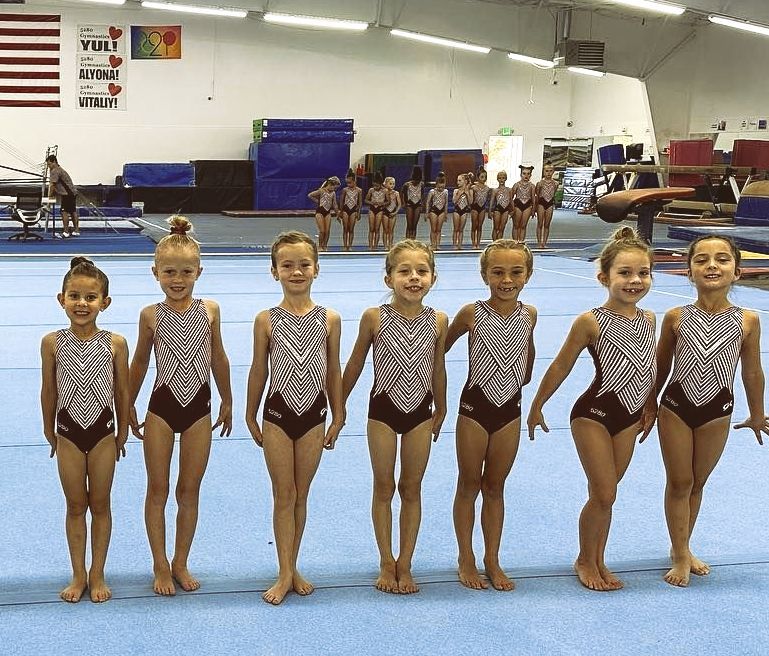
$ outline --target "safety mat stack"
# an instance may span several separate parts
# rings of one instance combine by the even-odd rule
[[[569,167],[565,169],[563,179],[563,199],[561,207],[564,209],[572,209],[577,210],[586,207],[590,204],[594,189],[593,184],[593,179],[594,169],[587,167]]]
[[[253,121],[253,142],[249,149],[249,159],[254,162],[253,210],[294,210],[311,209],[312,203],[307,197],[308,193],[318,188],[327,177],[336,176],[343,181],[350,164],[350,144],[354,139],[353,119],[258,119]]]

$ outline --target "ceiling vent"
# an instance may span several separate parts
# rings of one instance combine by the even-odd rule
[[[598,41],[581,40],[567,39],[559,43],[554,58],[556,65],[561,66],[574,66],[588,68],[604,68],[604,57],[605,43]]]

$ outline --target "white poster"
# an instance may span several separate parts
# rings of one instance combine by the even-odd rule
[[[118,110],[125,110],[127,105],[127,65],[126,46],[127,38],[124,26],[108,25],[79,25],[78,30],[78,40],[76,69],[77,79],[77,105],[79,109]]]

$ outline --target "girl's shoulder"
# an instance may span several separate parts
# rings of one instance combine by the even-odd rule
[[[537,318],[537,310],[535,306],[523,303],[522,302],[522,306],[531,318],[532,324],[536,324]]]

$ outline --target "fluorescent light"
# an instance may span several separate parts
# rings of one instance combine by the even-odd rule
[[[567,70],[571,72],[589,76],[598,77],[604,77],[605,73],[601,71],[594,70],[577,67],[568,67]]]
[[[769,36],[769,27],[762,25],[715,15],[709,15],[708,20],[713,23],[738,29],[766,36]]]
[[[391,34],[393,35],[433,44],[441,45],[454,48],[487,54],[490,52],[490,48],[444,38],[396,29],[392,29]]]
[[[519,61],[545,68],[553,68],[555,64],[553,61],[528,56],[516,53],[508,53],[507,57],[513,60]]]
[[[181,12],[186,13],[222,16],[241,18],[245,18],[248,12],[244,10],[228,9],[216,7],[189,5],[165,2],[161,2],[146,0],[142,0],[141,5],[146,8]]]
[[[368,29],[368,23],[357,21],[326,18],[308,16],[292,15],[269,12],[263,15],[263,20],[267,22],[287,25],[324,28],[333,29],[340,29],[358,31],[362,31]]]
[[[121,5],[125,4],[125,0],[79,0],[82,2],[96,3],[100,4],[117,5]]]
[[[614,0],[615,3],[641,9],[672,15],[681,15],[686,11],[686,7],[665,2],[660,2],[656,0]]]

